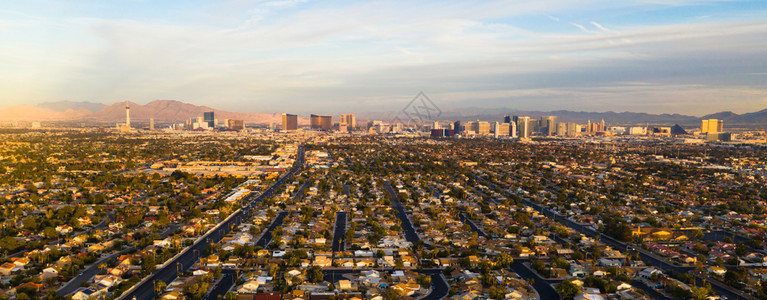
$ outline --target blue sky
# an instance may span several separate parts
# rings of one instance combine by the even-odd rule
[[[311,1],[289,0],[257,1],[238,0],[228,1],[23,1],[0,3],[0,106],[43,103],[63,100],[111,103],[128,100],[143,104],[156,99],[171,99],[228,110],[254,112],[337,113],[399,110],[421,90],[443,109],[474,107],[526,110],[560,110],[666,112],[700,115],[729,109],[738,113],[767,109],[767,1],[645,0],[623,1],[583,0],[497,1]]]

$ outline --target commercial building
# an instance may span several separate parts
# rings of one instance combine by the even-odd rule
[[[233,120],[229,119],[227,125],[229,130],[235,130],[239,131],[244,130],[244,120]]]
[[[722,120],[714,119],[711,119],[707,120],[702,120],[701,133],[718,132],[723,132],[723,122]]]
[[[490,123],[485,121],[477,121],[477,133],[480,135],[490,135]]]
[[[540,132],[544,134],[544,135],[551,136],[555,135],[557,130],[557,117],[555,116],[542,116],[540,120]]]
[[[332,117],[330,116],[322,116],[313,114],[311,115],[310,116],[310,123],[311,129],[316,130],[323,130],[328,131],[332,129]]]
[[[567,134],[567,127],[568,123],[560,122],[561,123],[557,123],[557,127],[556,134],[558,136],[566,136]]]
[[[465,125],[465,131],[467,135],[476,135],[478,131],[478,126],[477,122],[472,121],[468,121]]]
[[[722,141],[727,142],[732,140],[732,136],[731,133],[727,132],[707,132],[706,137],[707,141],[713,142],[718,141]]]
[[[518,118],[518,127],[519,131],[518,136],[521,138],[529,138],[530,136],[531,130],[530,117],[524,116],[520,117],[515,117]]]
[[[282,115],[282,130],[286,131],[293,130],[297,130],[297,115],[284,113]]]
[[[581,133],[581,125],[574,123],[566,123],[567,125],[566,136],[569,137],[574,137]]]
[[[215,128],[215,121],[214,112],[210,111],[212,112],[204,112],[203,115],[203,122],[207,124],[207,128]]]
[[[495,131],[497,136],[500,137],[507,137],[511,135],[511,123],[507,122],[505,123],[497,124]]]
[[[339,130],[343,131],[345,130],[340,130],[341,126],[345,125],[348,131],[352,131],[352,130],[356,129],[356,118],[354,114],[341,114],[340,120],[339,123]]]
[[[628,130],[628,134],[631,135],[646,135],[647,133],[647,128],[645,127],[630,127]]]

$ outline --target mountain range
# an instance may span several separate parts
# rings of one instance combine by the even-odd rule
[[[201,116],[208,111],[213,111],[217,119],[240,119],[249,124],[258,124],[281,123],[281,113],[256,113],[223,111],[206,106],[200,106],[173,100],[156,100],[143,105],[131,102],[120,102],[109,105],[99,103],[67,101],[53,102],[34,105],[25,105],[0,107],[0,121],[62,121],[116,123],[125,121],[125,105],[130,106],[131,120],[138,123],[147,123],[150,118],[154,118],[156,122],[183,122],[188,119]],[[442,120],[460,120],[464,122],[473,120],[502,121],[505,115],[529,116],[533,118],[549,115],[557,116],[559,122],[571,122],[586,123],[587,121],[598,122],[602,120],[609,124],[624,125],[644,124],[657,125],[669,125],[678,124],[699,126],[701,119],[722,119],[726,125],[758,125],[767,126],[767,109],[749,113],[739,114],[728,111],[720,112],[700,117],[680,114],[656,114],[629,112],[590,112],[559,110],[555,111],[522,111],[505,108],[483,108],[472,107],[459,109],[446,109],[435,119]],[[396,112],[368,112],[357,114],[358,123],[368,120],[380,119],[385,120],[394,119]],[[299,117],[299,124],[308,124],[308,117]]]
[[[126,105],[130,107],[131,121],[135,123],[147,123],[151,117],[157,122],[183,122],[189,119],[203,116],[204,112],[213,111],[217,119],[238,119],[250,124],[264,124],[281,122],[281,114],[230,112],[207,107],[190,104],[174,100],[156,100],[143,105],[128,101],[115,103],[109,106],[97,103],[64,101],[60,102],[46,103],[33,106],[27,105],[0,107],[0,121],[65,121],[110,123],[125,122],[126,113],[125,109]],[[308,123],[307,118],[300,118],[298,123]]]

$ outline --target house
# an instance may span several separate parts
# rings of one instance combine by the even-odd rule
[[[160,298],[163,300],[175,300],[180,299],[182,298],[182,294],[174,291],[175,292],[171,292],[167,293]]]
[[[159,240],[155,240],[153,241],[153,245],[157,247],[167,248],[171,246],[171,239],[172,238],[168,237],[167,238]]]
[[[91,288],[87,288],[76,292],[72,297],[73,300],[88,300],[92,298],[98,298],[100,294],[95,290]]]
[[[420,285],[413,280],[412,279],[405,283],[400,283],[393,286],[392,285],[392,289],[398,290],[402,296],[403,295],[410,296],[420,289]]]
[[[25,257],[14,257],[16,258],[11,258],[11,261],[16,265],[23,269],[26,265],[30,263],[30,259]]]
[[[351,290],[352,288],[351,281],[349,280],[339,280],[338,283],[338,288],[341,290]]]
[[[584,293],[582,293],[574,297],[574,300],[601,300],[605,299],[602,295],[598,294]]]
[[[52,267],[48,267],[48,268],[43,269],[43,271],[40,275],[41,280],[44,281],[49,278],[57,278],[58,276],[58,270]]]
[[[727,271],[726,268],[718,266],[710,266],[708,269],[708,273],[720,276],[724,276]]]
[[[660,275],[664,274],[659,270],[653,267],[649,267],[639,272],[638,276],[643,279],[649,279],[654,275]]]
[[[0,275],[9,276],[13,273],[17,272],[17,271],[21,270],[21,267],[20,267],[15,264],[8,262],[1,264],[0,267]]]
[[[259,285],[258,281],[254,280],[251,280],[246,282],[239,288],[237,290],[238,293],[254,294],[258,292]]]
[[[71,232],[72,232],[73,228],[65,224],[64,225],[60,225],[54,228],[59,233],[63,235],[65,235]]]
[[[614,259],[601,258],[597,260],[600,266],[609,267],[619,267],[622,265],[621,261]]]

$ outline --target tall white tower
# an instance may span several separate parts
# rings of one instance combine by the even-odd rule
[[[126,100],[126,108],[125,106],[126,112],[126,127],[130,128],[130,108],[128,103]]]

